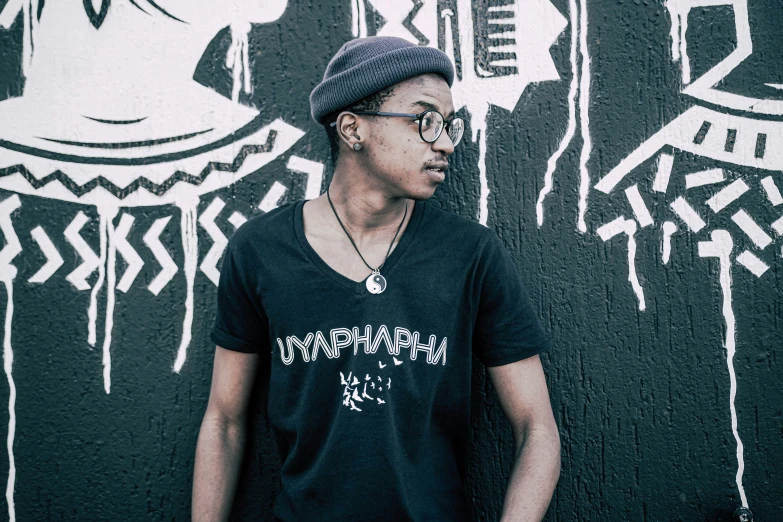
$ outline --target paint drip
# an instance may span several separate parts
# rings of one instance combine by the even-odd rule
[[[580,193],[577,228],[582,233],[587,231],[585,219],[590,181],[587,165],[591,153],[592,145],[589,129],[590,73],[590,58],[587,43],[587,25],[588,27],[586,0],[580,0],[580,17],[579,40],[580,54],[582,58],[579,99],[580,131],[583,141],[579,164],[580,174]]]
[[[732,431],[736,441],[736,455],[738,466],[736,476],[736,481],[741,498],[742,506],[749,507],[742,482],[742,477],[744,469],[743,444],[740,438],[737,427],[737,416],[734,402],[736,395],[737,383],[733,363],[733,358],[736,352],[736,322],[732,307],[731,276],[731,255],[733,248],[733,241],[731,235],[725,230],[714,230],[711,234],[712,242],[699,242],[699,257],[717,257],[720,262],[720,285],[723,296],[723,303],[722,310],[726,325],[724,345],[727,351],[726,356],[730,379],[730,410]]]
[[[665,266],[670,261],[672,235],[677,231],[677,227],[675,223],[670,221],[663,222],[662,229],[663,236],[662,239],[662,261]]]
[[[227,53],[226,61],[226,65],[232,72],[232,101],[238,104],[240,91],[243,89],[245,93],[250,94],[252,89],[251,82],[251,71],[249,63],[249,35],[251,28],[250,22],[244,21],[242,22],[232,23],[230,27],[232,41]]]
[[[112,221],[120,209],[114,207],[99,208],[102,223],[105,221],[107,225],[106,229],[108,238],[106,276],[107,282],[104,337],[102,358],[104,386],[105,392],[109,395],[111,384],[111,361],[110,348],[112,336],[113,322],[113,316],[115,305],[116,296],[115,292],[116,282],[116,253],[115,230]]]
[[[181,211],[181,233],[184,256],[185,260],[184,265],[187,289],[182,337],[173,368],[174,372],[179,373],[186,359],[188,347],[192,337],[194,290],[194,283],[197,267],[198,255],[197,216],[198,198],[193,198],[188,200],[178,203]]]
[[[579,79],[577,61],[578,23],[578,16],[576,0],[569,0],[570,23],[571,29],[571,42],[570,57],[572,77],[570,83],[568,99],[569,120],[566,131],[555,153],[549,158],[544,179],[544,186],[540,191],[536,207],[538,228],[542,226],[544,219],[544,211],[543,204],[546,197],[551,191],[553,182],[553,174],[560,158],[572,141],[575,134],[576,120],[576,98],[578,89]]]

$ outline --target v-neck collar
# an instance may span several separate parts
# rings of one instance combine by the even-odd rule
[[[294,229],[300,245],[312,262],[326,275],[336,282],[360,295],[368,292],[365,280],[355,281],[336,271],[324,261],[312,247],[306,237],[303,222],[303,207],[306,200],[300,200],[295,204],[294,213]],[[390,284],[394,284],[393,279],[389,275],[396,263],[412,240],[420,223],[426,207],[424,200],[415,200],[413,208],[409,222],[402,234],[397,245],[390,254],[381,269],[381,274],[388,279]]]

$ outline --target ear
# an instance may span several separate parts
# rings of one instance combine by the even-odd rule
[[[336,129],[341,141],[349,148],[353,148],[354,143],[361,143],[361,136],[359,132],[360,122],[355,114],[346,111],[337,116],[336,124],[337,122]]]

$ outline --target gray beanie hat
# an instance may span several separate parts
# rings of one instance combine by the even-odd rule
[[[441,74],[450,86],[453,82],[454,72],[452,64],[447,55],[438,49],[416,45],[399,37],[374,36],[356,39],[346,42],[328,64],[321,83],[315,87],[310,96],[311,114],[316,122],[324,124],[324,118],[333,111],[346,107],[374,93],[405,80],[421,74],[432,73]]]

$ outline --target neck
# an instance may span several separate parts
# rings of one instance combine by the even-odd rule
[[[352,235],[358,236],[397,229],[408,205],[406,220],[410,217],[414,203],[403,195],[390,193],[390,188],[371,174],[363,170],[357,165],[338,164],[329,187],[329,195],[342,223]],[[332,211],[327,200],[327,211]]]

